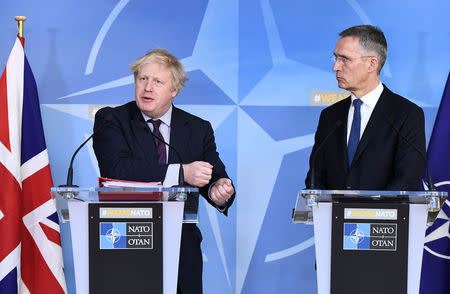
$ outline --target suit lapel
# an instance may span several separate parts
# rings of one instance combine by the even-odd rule
[[[343,154],[343,155],[340,159],[340,165],[346,168],[343,169],[347,170],[348,168],[348,161],[347,142],[348,114],[351,102],[351,98],[350,97],[346,99],[346,101],[338,111],[338,120],[341,120],[342,124],[342,128],[341,126],[337,131],[337,137],[338,137],[340,141],[337,146],[341,149],[339,153]]]
[[[389,102],[388,91],[385,85],[383,91],[373,111],[359,143],[353,159],[354,162],[359,158],[365,149],[374,137],[376,137],[381,121],[383,121],[383,117],[386,113],[389,108],[387,105]]]
[[[190,135],[189,120],[185,116],[182,111],[177,108],[173,106],[171,122],[170,131],[170,144],[179,152],[181,157],[183,161],[190,161],[186,156],[186,152],[188,145]],[[173,149],[169,151],[168,163],[180,163],[178,157]]]
[[[131,127],[136,140],[136,141],[142,149],[146,160],[151,163],[157,162],[157,155],[154,141],[153,136],[148,132],[151,132],[143,118],[141,113],[135,104],[131,113]]]

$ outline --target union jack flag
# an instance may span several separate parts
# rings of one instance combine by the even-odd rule
[[[63,267],[62,253],[59,226],[54,199],[50,197],[49,188],[53,187],[48,157],[43,131],[36,83],[24,52],[24,39],[18,37],[11,52],[5,69],[0,79],[0,293],[67,293]]]

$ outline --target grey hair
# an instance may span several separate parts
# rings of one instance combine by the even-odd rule
[[[371,25],[359,25],[348,28],[340,33],[338,34],[341,38],[350,36],[353,37],[358,37],[361,48],[368,52],[374,52],[379,60],[378,68],[377,70],[379,75],[383,66],[384,66],[387,56],[387,42],[385,38],[384,33],[378,28]]]

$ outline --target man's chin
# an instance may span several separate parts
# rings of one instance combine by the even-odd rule
[[[140,110],[147,115],[151,117],[154,117],[151,115],[155,110],[153,108],[149,107],[148,106],[144,104],[145,105],[141,104],[139,104],[137,105]]]
[[[346,86],[345,82],[341,81],[338,81],[338,87],[342,89],[347,90],[347,84]]]
[[[137,104],[139,108],[143,111],[148,110],[152,110],[153,106],[152,108],[153,104],[152,101],[148,100],[148,101],[143,100],[139,100],[138,102],[137,100]]]

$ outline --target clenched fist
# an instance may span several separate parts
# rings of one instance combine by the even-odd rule
[[[216,181],[210,190],[210,197],[215,203],[219,205],[223,205],[234,193],[234,189],[231,180],[227,178],[220,178],[220,179]]]
[[[211,178],[213,166],[210,163],[202,161],[196,161],[191,163],[182,165],[183,170],[184,174],[184,178],[185,182],[186,182],[192,186],[197,187],[202,187],[208,184]]]

